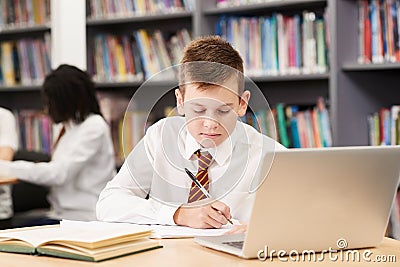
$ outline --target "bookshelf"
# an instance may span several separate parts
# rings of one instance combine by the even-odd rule
[[[13,1],[2,1],[1,5],[0,32],[0,44],[9,43],[12,45],[12,55],[8,55],[5,47],[1,47],[2,52],[1,63],[2,77],[0,85],[0,105],[10,109],[37,109],[41,107],[42,103],[40,97],[40,83],[46,72],[51,68],[42,56],[45,52],[48,61],[50,52],[43,47],[49,45],[48,38],[51,30],[50,17],[50,0],[37,0],[34,5],[32,0],[15,2]],[[32,65],[33,61],[40,62],[41,68],[33,68],[27,65]],[[17,59],[19,66],[18,75],[12,67],[15,63]],[[12,84],[6,81],[5,75],[6,71],[11,78]],[[10,63],[10,59],[15,62]],[[31,53],[28,51],[35,51]]]
[[[397,92],[396,87],[396,80],[400,64],[396,63],[361,65],[357,63],[357,26],[358,6],[357,1],[345,0],[302,0],[270,1],[239,6],[217,8],[214,0],[195,1],[191,10],[168,12],[163,13],[116,15],[100,18],[86,17],[86,24],[87,52],[93,47],[92,39],[95,35],[101,33],[108,33],[125,34],[142,28],[149,30],[159,29],[164,32],[170,32],[184,27],[192,32],[193,37],[215,33],[215,25],[221,15],[250,16],[267,16],[277,12],[290,15],[307,10],[322,13],[326,7],[329,14],[329,31],[331,36],[329,53],[329,69],[326,73],[267,76],[252,76],[253,80],[270,101],[271,106],[279,102],[290,103],[314,103],[318,96],[326,97],[329,102],[333,133],[334,144],[338,146],[347,145],[368,145],[368,136],[366,116],[380,107],[395,104]],[[34,103],[25,100],[30,99],[34,95],[39,96],[39,86],[21,86],[17,85],[13,87],[0,86],[0,104],[11,108],[28,106],[40,108],[42,104],[37,96]],[[113,92],[131,97],[143,81],[139,80],[122,82],[116,81],[100,81],[95,84],[99,91]],[[3,29],[0,33],[0,40],[6,36],[33,35],[49,31],[49,25]],[[91,59],[87,58],[88,68]],[[89,9],[89,0],[85,7]]]
[[[129,34],[140,29],[152,31],[157,29],[169,33],[184,28],[189,29],[194,37],[216,33],[216,24],[221,16],[269,16],[277,12],[290,16],[306,10],[322,14],[326,8],[328,12],[328,29],[330,38],[329,51],[329,69],[324,73],[285,75],[269,75],[253,76],[252,79],[269,101],[271,107],[281,102],[291,104],[314,104],[319,96],[328,98],[334,146],[368,145],[368,131],[367,116],[383,107],[399,104],[400,91],[398,89],[398,80],[400,69],[400,63],[366,64],[358,64],[358,0],[274,0],[239,6],[216,8],[216,0],[194,0],[192,8],[188,10],[179,10],[146,14],[120,14],[107,17],[85,17],[86,38],[85,42],[76,42],[87,51],[85,58],[89,71],[91,67],[90,51],[94,48],[93,39],[98,34]],[[17,85],[12,87],[0,85],[0,105],[13,109],[32,108],[40,109],[42,105],[39,87],[34,85]],[[95,83],[99,92],[130,98],[142,84],[143,80],[133,81],[99,81]],[[5,28],[0,30],[0,40],[19,38],[26,35],[31,36],[41,35],[50,31],[49,24],[34,26]],[[147,85],[149,99],[153,99],[160,87],[173,88],[174,85],[167,81],[159,81]],[[155,110],[161,114],[165,105],[174,105],[174,94],[170,94],[156,104]],[[87,14],[90,7],[88,0],[86,4]],[[77,16],[70,16],[69,20],[74,20]]]
[[[400,102],[396,101],[400,95],[398,88],[398,76],[400,73],[400,63],[364,64],[358,64],[357,58],[358,52],[358,1],[341,0],[343,1],[333,1],[330,3],[334,21],[332,40],[339,40],[333,43],[334,47],[332,54],[337,56],[332,57],[332,86],[335,90],[332,90],[331,101],[333,110],[331,110],[334,120],[335,139],[337,145],[368,145],[368,131],[367,116],[383,107],[389,107]]]
[[[16,119],[20,126],[26,126],[24,119],[28,110],[35,110],[36,115],[38,110],[42,110],[43,104],[40,91],[43,80],[45,76],[51,69],[51,45],[50,0],[23,0],[21,1],[2,1],[0,4],[1,8],[0,25],[0,48],[1,52],[0,63],[1,74],[0,89],[0,106],[8,108],[17,112]],[[41,151],[41,153],[36,153],[38,160],[43,153],[48,154],[49,150],[41,149],[38,142],[35,142],[35,146],[27,146],[28,135],[19,126],[20,132],[20,145],[18,153],[28,153],[25,149],[32,151]],[[33,128],[28,131],[34,133],[38,127],[32,126]],[[50,141],[50,137],[46,136],[40,139]]]

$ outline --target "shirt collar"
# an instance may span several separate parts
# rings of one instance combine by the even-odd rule
[[[199,144],[186,128],[186,133],[185,144],[184,157],[189,160],[192,156],[197,150],[201,149],[201,147]]]
[[[229,139],[228,137],[225,141],[215,148],[203,149],[200,145],[190,133],[186,130],[185,147],[184,153],[184,157],[188,160],[192,157],[195,152],[200,149],[203,150],[207,150],[212,156],[218,165],[222,165],[228,160],[231,155],[237,140],[237,131],[235,126],[234,130],[231,134]]]

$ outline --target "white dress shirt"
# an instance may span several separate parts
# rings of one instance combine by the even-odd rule
[[[138,223],[143,224],[163,224],[174,225],[173,215],[179,206],[187,202],[192,181],[188,177],[184,170],[186,167],[196,175],[198,166],[197,157],[192,154],[201,147],[186,129],[184,117],[169,117],[158,122],[150,127],[144,137],[128,156],[120,171],[101,193],[97,205],[97,219],[105,221]],[[285,148],[274,140],[257,132],[253,127],[238,121],[235,128],[230,137],[217,147],[209,150],[214,160],[208,169],[210,184],[209,190],[213,198],[223,202],[230,207],[233,218],[243,221],[249,221],[251,207],[254,197],[253,193],[260,181],[263,163],[265,155],[273,155],[273,151]]]
[[[79,124],[75,124],[71,122],[65,124],[65,133],[59,141],[55,149],[50,162],[36,163],[25,161],[16,161],[12,162],[0,161],[0,175],[12,176],[33,183],[50,187],[50,192],[48,198],[50,204],[53,211],[52,217],[58,219],[83,220],[93,220],[96,218],[95,213],[95,207],[99,194],[106,184],[115,174],[115,165],[113,147],[109,127],[101,116],[97,115],[90,115],[85,121]]]
[[[0,107],[0,147],[7,147],[12,148],[15,152],[18,148],[18,134],[16,128],[16,122],[13,114],[8,110]],[[4,185],[0,187],[0,219],[6,219],[11,217],[13,213],[12,199],[11,194],[11,185]]]

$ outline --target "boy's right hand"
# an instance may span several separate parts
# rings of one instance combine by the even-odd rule
[[[227,218],[231,220],[230,208],[225,204],[219,201],[214,201],[210,203],[202,205],[200,201],[198,201],[178,208],[173,216],[174,222],[178,225],[186,226],[194,228],[221,228],[221,226],[227,224],[228,222]]]

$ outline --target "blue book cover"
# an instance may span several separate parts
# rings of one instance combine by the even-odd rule
[[[377,60],[378,55],[379,29],[378,30],[379,24],[377,20],[377,8],[376,3],[375,1],[371,1],[370,5],[371,25],[371,40],[372,54],[373,62],[376,62]]]
[[[382,29],[381,33],[383,38],[383,56],[384,54],[385,58],[388,58],[388,46],[387,31],[390,29],[387,29],[387,17],[385,14],[385,4],[386,0],[380,0],[380,24]]]
[[[296,67],[299,69],[301,69],[302,62],[301,57],[302,53],[301,52],[301,34],[300,17],[299,15],[295,15],[294,18],[295,37],[295,51]]]
[[[267,31],[268,26],[267,23],[267,18],[263,17],[261,17],[260,20],[260,27],[261,45],[261,56],[262,68],[263,72],[267,70],[267,54],[269,50],[268,49],[266,41],[268,36]]]
[[[278,53],[278,47],[277,28],[277,21],[276,14],[274,14],[271,18],[271,30],[270,32],[272,41],[271,39],[272,48],[271,51],[272,52],[271,56],[272,60],[271,59],[272,66],[272,70],[277,73],[278,73],[279,68]]]
[[[107,77],[105,77],[107,81],[111,81],[111,77],[110,64],[108,54],[108,50],[107,46],[106,35],[103,34],[99,36],[102,45],[103,59],[105,75]]]
[[[292,137],[293,145],[294,148],[301,148],[300,139],[298,128],[297,118],[298,106],[293,105],[292,107],[291,105],[291,112],[292,116],[290,120],[290,124]]]

